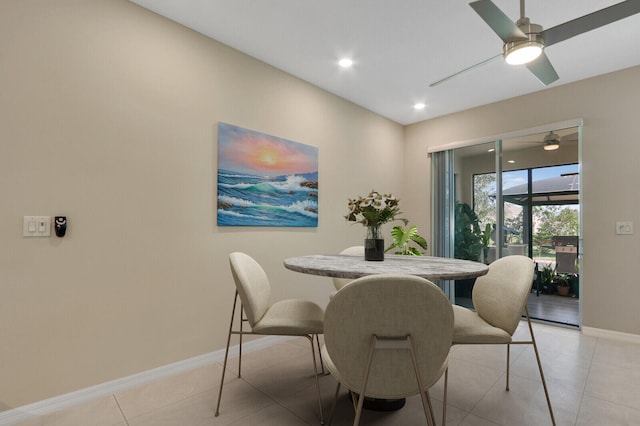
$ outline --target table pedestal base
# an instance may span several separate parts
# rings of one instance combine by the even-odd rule
[[[396,399],[382,399],[365,397],[363,404],[363,408],[369,410],[382,412],[395,411],[403,408],[406,402],[406,398]]]

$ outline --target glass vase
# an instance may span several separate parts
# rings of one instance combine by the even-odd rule
[[[384,261],[384,240],[381,235],[379,227],[367,227],[367,231],[364,243],[364,257],[366,261]]]

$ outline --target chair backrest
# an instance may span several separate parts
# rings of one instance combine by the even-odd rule
[[[358,391],[361,387],[372,335],[383,337],[405,337],[410,334],[415,344],[419,369],[423,384],[427,388],[436,382],[445,370],[453,334],[453,309],[448,299],[438,287],[424,278],[407,275],[380,274],[363,277],[355,280],[336,293],[325,310],[325,344],[332,363],[339,372],[340,381],[351,390]],[[400,398],[416,394],[419,390],[409,350],[386,349],[375,352],[365,395],[376,398]]]
[[[354,256],[364,256],[364,246],[354,246],[346,248],[339,254]],[[342,278],[333,278],[333,283],[336,290],[339,290],[347,284],[352,281],[352,279]]]
[[[521,318],[528,296],[531,291],[534,275],[534,262],[526,256],[514,255],[501,258],[489,265],[489,270],[487,274],[476,279],[473,289],[472,296],[473,303],[476,311],[481,318],[491,325],[502,329],[511,335],[515,332]]]
[[[267,275],[263,269],[253,258],[246,254],[241,252],[234,252],[229,255],[230,266],[237,290],[240,296],[241,301],[250,326],[252,327],[263,317],[269,306],[271,294],[271,290]]]

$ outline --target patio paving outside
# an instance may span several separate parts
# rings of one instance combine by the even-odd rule
[[[575,327],[579,327],[580,323],[579,304],[579,299],[572,296],[559,296],[555,294],[542,294],[536,295],[536,292],[531,292],[528,299],[527,306],[531,319],[565,325]],[[473,309],[471,298],[456,297],[456,304]]]

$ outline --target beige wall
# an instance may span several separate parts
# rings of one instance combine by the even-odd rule
[[[365,230],[344,221],[347,199],[374,189],[402,196],[403,127],[123,0],[3,0],[0,4],[0,320],[0,407],[1,411],[223,348],[234,289],[226,258],[230,251],[244,250],[263,264],[273,283],[273,298],[307,297],[325,305],[332,286],[329,279],[302,275],[283,269],[282,260],[293,255],[337,251],[361,241]],[[218,228],[216,222],[217,122],[222,121],[319,147],[319,228]],[[23,215],[68,215],[69,227],[67,237],[30,239],[21,237]]]
[[[407,210],[412,217],[424,219],[418,226],[431,236],[429,219],[430,205],[430,161],[426,153],[427,147],[499,134],[577,118],[584,118],[582,146],[582,177],[584,257],[581,267],[583,282],[581,291],[582,313],[584,326],[640,335],[636,301],[640,298],[640,280],[635,270],[640,252],[640,202],[637,173],[640,156],[637,123],[640,106],[640,66],[619,72],[554,88],[405,127],[405,197],[409,203]],[[633,236],[615,236],[614,225],[616,221],[634,221],[636,230]]]

